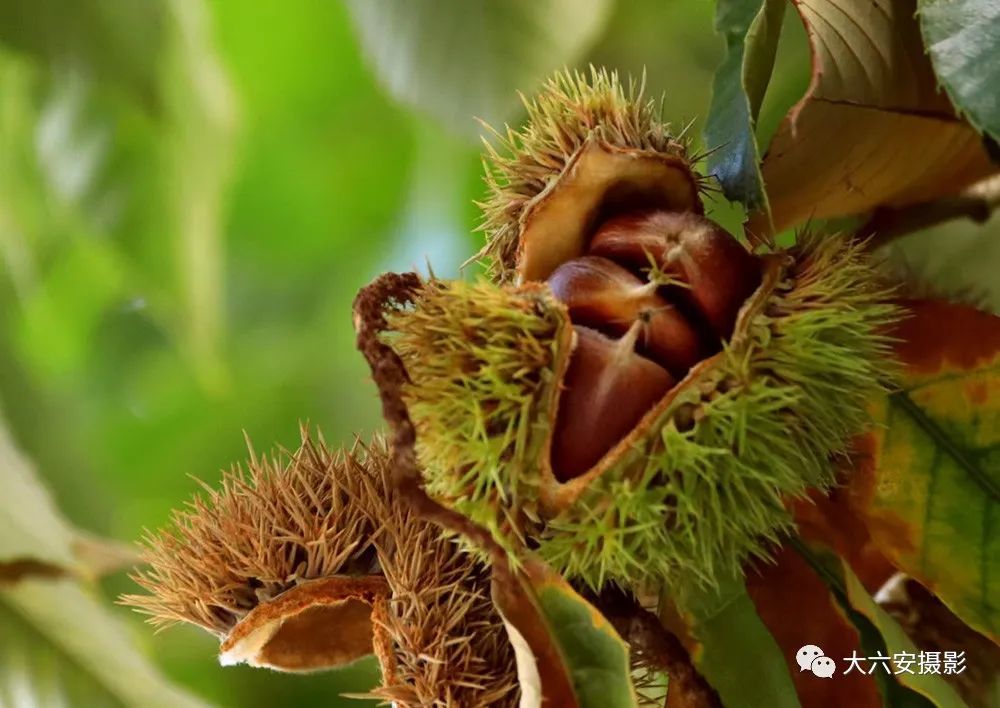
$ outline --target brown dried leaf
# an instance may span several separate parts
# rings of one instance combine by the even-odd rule
[[[929,61],[924,52],[915,15],[915,0],[793,0],[807,31],[813,58],[812,79],[807,93],[789,112],[772,140],[761,167],[770,199],[775,231],[814,219],[865,213],[879,206],[897,206],[922,202],[956,192],[995,170],[975,130],[956,116],[946,96],[939,90]],[[766,217],[760,213],[751,219],[749,230],[757,235],[767,232]]]

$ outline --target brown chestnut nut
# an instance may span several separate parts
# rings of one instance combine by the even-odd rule
[[[567,304],[571,321],[617,336],[624,335],[637,321],[642,325],[639,338],[639,349],[679,378],[708,354],[697,331],[675,306],[657,292],[657,284],[644,282],[627,269],[606,258],[585,256],[565,262],[551,274],[548,283],[555,297]]]
[[[731,335],[739,309],[760,284],[761,274],[758,259],[745,248],[730,234],[712,221],[690,212],[651,211],[638,214],[623,215],[609,220],[600,227],[590,242],[589,253],[611,259],[638,270],[655,265],[665,274],[676,278],[685,286],[679,296],[684,297],[703,315],[717,336],[727,340]]]
[[[559,481],[564,482],[581,475],[594,466],[603,456],[632,430],[642,417],[676,382],[664,368],[635,352],[634,346],[642,325],[637,321],[622,339],[614,340],[595,330],[582,326],[574,326],[576,342],[563,383],[552,442],[551,460],[554,473]]]

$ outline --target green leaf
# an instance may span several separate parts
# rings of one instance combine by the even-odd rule
[[[504,2],[484,2],[413,0],[350,0],[348,4],[362,43],[380,79],[397,99],[428,112],[460,134],[476,136],[479,132],[475,117],[499,126],[513,114],[519,91],[529,95],[544,77],[560,67],[573,64],[598,36],[613,6],[611,0],[508,0]]]
[[[0,420],[0,487],[5,491],[0,497],[0,570],[6,564],[19,561],[33,561],[64,569],[74,569],[76,562],[72,547],[74,531],[57,510],[47,490],[40,484],[31,465],[16,446],[5,424]]]
[[[39,633],[30,644],[19,644],[6,648],[8,652],[20,654],[25,662],[37,661],[40,655],[57,653],[59,664],[71,665],[75,674],[89,677],[90,690],[97,692],[97,686],[116,700],[112,704],[140,708],[197,708],[205,703],[171,685],[136,649],[122,624],[72,579],[31,579],[0,587],[0,637],[16,636],[11,628],[15,623],[7,614],[12,611]],[[59,691],[58,678],[51,675],[17,676],[17,662],[12,666],[6,662],[0,668],[0,692],[3,683],[22,682],[32,693]],[[70,700],[69,705],[91,705]],[[63,675],[61,666],[54,674]]]
[[[70,379],[75,372],[77,363],[85,358],[91,336],[111,308],[125,299],[123,279],[124,269],[117,251],[104,242],[85,238],[67,238],[66,243],[55,254],[36,290],[24,303],[18,343],[26,358],[33,363],[37,371],[51,380]]]
[[[0,706],[24,705],[29,706],[84,706],[98,708],[121,706],[121,702],[92,676],[61,651],[53,651],[52,643],[19,615],[0,602],[0,660]]]
[[[576,593],[568,583],[541,561],[531,558],[510,578],[494,575],[494,597],[503,617],[517,656],[518,674],[522,692],[522,706],[555,705],[584,708],[629,708],[637,705],[637,697],[631,681],[628,647],[603,615]]]
[[[5,36],[15,45],[34,45],[33,32],[45,39],[44,47],[23,58],[6,49],[0,52],[0,77],[5,85],[0,108],[0,161],[0,199],[0,250],[8,264],[14,287],[26,302],[21,335],[30,364],[48,372],[77,373],[94,345],[93,329],[118,305],[136,301],[157,326],[170,333],[206,387],[218,390],[226,383],[220,360],[223,314],[223,212],[235,143],[236,109],[228,79],[215,52],[202,3],[165,0],[139,4],[157,19],[139,22],[128,41],[142,40],[147,27],[156,29],[156,39],[131,49],[155,60],[152,73],[144,79],[153,82],[157,105],[155,116],[137,107],[134,95],[120,92],[118,64],[136,67],[140,62],[123,55],[114,43],[127,27],[107,36],[89,21],[77,28],[50,6],[78,5],[47,0],[33,25],[19,15],[28,12],[17,2],[0,11],[18,15]],[[80,278],[82,260],[62,253],[67,240],[102,266]],[[120,5],[135,5],[111,0],[90,10],[66,10],[70,19],[87,12],[102,16]],[[50,41],[86,28],[92,33],[65,42],[65,58]],[[90,62],[76,55],[78,45],[116,58]],[[65,60],[85,68],[79,73],[66,71]],[[84,313],[63,328],[67,312]],[[114,21],[137,21],[131,11]],[[67,292],[66,284],[79,286],[77,291]]]
[[[884,641],[885,657],[904,652],[916,656],[920,651],[893,617],[878,605],[846,563],[829,550],[818,546],[809,547],[799,546],[804,555],[826,578],[830,586],[848,608],[855,611],[877,631],[880,646]],[[883,685],[883,691],[901,701],[907,701],[890,685],[896,682],[928,699],[939,708],[962,708],[966,705],[954,688],[945,681],[941,675],[914,673],[894,672]],[[868,628],[854,616],[855,622],[864,636]],[[897,705],[895,701],[889,700],[890,705]]]
[[[140,102],[150,108],[156,108],[161,100],[159,78],[161,51],[164,45],[165,4],[158,2],[133,2],[129,0],[102,0],[98,2],[76,2],[72,0],[9,0],[0,4],[0,42],[37,57],[56,70],[81,69],[86,73],[103,77],[113,84],[133,94]]]
[[[886,655],[890,656],[903,652],[916,655],[919,650],[894,619],[874,601],[857,578],[842,561],[841,563],[846,587],[846,597],[851,606],[871,622],[878,631],[886,646]],[[913,674],[907,673],[896,674],[896,680],[901,684],[926,697],[940,708],[963,708],[965,704],[953,687],[946,682],[941,676],[932,674],[922,674],[918,672]]]
[[[892,241],[883,249],[890,271],[902,274],[907,279],[943,298],[973,304],[983,310],[996,314],[1000,313],[1000,279],[994,276],[1000,269],[1000,239],[996,238],[996,229],[1000,222],[996,214],[988,224],[979,224],[970,220],[952,221]]]
[[[691,639],[687,647],[698,670],[718,693],[724,705],[768,706],[772,708],[796,708],[800,705],[790,673],[789,661],[761,619],[741,579],[731,578],[716,589],[690,590],[679,596],[672,597],[681,627],[677,634]]]
[[[577,594],[563,581],[550,576],[546,581],[535,586],[538,601],[566,660],[581,707],[630,706],[635,704],[636,698],[630,681],[628,649],[605,618]]]
[[[956,106],[977,129],[1000,140],[1000,96],[995,88],[1000,84],[1000,5],[992,0],[920,0],[918,17],[925,43],[937,76]]]
[[[966,306],[934,301],[910,302],[911,314],[897,327],[897,354],[904,367],[900,391],[872,405],[877,428],[859,443],[863,459],[850,478],[850,497],[877,547],[894,565],[936,594],[965,623],[996,641],[1000,635],[1000,478],[1000,319]]]
[[[168,218],[175,244],[177,291],[180,302],[178,321],[183,324],[184,346],[206,388],[218,389],[225,385],[226,378],[219,352],[224,327],[223,280],[224,209],[234,156],[237,113],[232,87],[212,43],[206,7],[200,3],[167,0],[167,7],[171,30],[166,55],[169,80],[163,85],[171,124],[164,138],[168,148],[165,161],[169,178],[165,194]]]
[[[727,199],[743,203],[749,209],[769,210],[759,165],[760,157],[755,132],[756,122],[767,86],[773,69],[785,6],[784,0],[721,0],[717,5],[715,31],[726,39],[726,54],[715,75],[712,99],[704,132],[706,146],[711,152],[708,159],[709,172],[717,178]]]
[[[26,458],[18,451],[5,426],[0,422],[0,485],[6,492],[0,496],[0,658],[0,705],[8,705],[5,694],[12,694],[11,702],[20,706],[23,695],[38,697],[40,705],[58,705],[54,698],[63,695],[70,705],[115,705],[143,707],[193,707],[204,704],[169,684],[134,647],[125,629],[105,607],[83,590],[79,576],[90,574],[76,555],[76,533],[60,514]]]

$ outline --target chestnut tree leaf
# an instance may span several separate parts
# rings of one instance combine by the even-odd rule
[[[965,623],[997,642],[1000,638],[1000,484],[1000,318],[964,305],[927,300],[909,302],[911,315],[897,327],[897,355],[904,368],[900,390],[872,404],[877,427],[858,441],[859,461],[849,479],[850,500],[876,546],[902,571],[932,591]]]
[[[74,568],[76,561],[73,554],[73,529],[57,510],[47,490],[37,477],[31,464],[17,447],[6,426],[0,421],[0,487],[5,491],[0,497],[0,579],[17,571],[18,567],[30,570],[27,564],[35,563],[38,569],[49,565],[53,570]]]
[[[674,606],[664,611],[664,622],[683,642],[699,672],[718,693],[724,705],[748,705],[778,708],[796,708],[800,705],[791,676],[791,669],[795,664],[793,655],[790,663],[758,613],[742,579],[730,578],[713,589],[686,588],[684,592],[670,596]]]
[[[786,502],[792,512],[798,536],[812,543],[819,543],[832,550],[847,563],[870,593],[875,593],[897,573],[896,569],[874,543],[863,520],[850,503],[850,488],[844,484],[825,492],[814,489],[805,497]]]
[[[36,474],[32,464],[18,449],[6,427],[0,422],[0,509],[0,705],[163,706],[193,707],[203,703],[168,683],[133,644],[124,626],[84,588],[81,579],[129,560],[128,556],[113,558],[115,547],[89,538],[81,545],[81,536],[60,513]]]
[[[925,201],[956,192],[995,171],[977,132],[956,115],[947,97],[940,89],[923,47],[915,13],[915,0],[795,0],[794,4],[804,24],[813,55],[811,84],[802,99],[789,111],[769,145],[761,168],[769,198],[774,229],[779,231],[809,220],[866,213],[880,206],[896,207]],[[758,213],[751,219],[750,232],[761,233],[770,231],[765,213]]]
[[[522,706],[554,705],[585,708],[616,708],[637,706],[637,698],[631,679],[628,646],[618,635],[608,620],[584,599],[560,576],[538,559],[530,558],[511,577],[495,576],[493,594],[506,626],[517,656],[518,674],[522,692]]]
[[[68,578],[54,579],[32,578],[12,584],[0,584],[0,705],[22,705],[26,696],[38,699],[26,705],[119,706],[141,708],[196,708],[205,705],[202,701],[170,684],[135,647],[124,626],[76,581]]]
[[[755,132],[756,121],[773,68],[786,0],[720,0],[716,6],[715,31],[724,37],[726,44],[725,55],[714,76],[712,98],[704,131],[704,141],[709,152],[708,171],[719,181],[726,198],[743,203],[749,209],[768,210],[767,199],[759,166],[760,158]]]
[[[351,0],[347,3],[365,51],[381,81],[396,98],[429,113],[460,134],[476,137],[480,133],[475,117],[497,125],[508,119],[516,108],[518,92],[530,93],[546,75],[561,67],[573,64],[597,37],[609,15],[612,0],[507,0],[503,2],[483,2],[415,0]]]
[[[861,647],[860,633],[829,590],[823,578],[788,544],[775,551],[771,562],[758,562],[746,572],[747,590],[760,617],[780,647],[790,667],[797,694],[803,706],[833,705],[857,708],[880,708],[883,701],[874,677],[856,671],[843,676],[842,659]],[[795,659],[799,648],[810,644],[818,646],[837,663],[835,680],[821,681],[810,670],[802,670]]]
[[[956,106],[973,126],[996,139],[1000,139],[1000,93],[995,89],[1000,83],[1000,5],[993,0],[919,0],[919,22],[931,61],[938,78]]]
[[[89,580],[134,564],[137,556],[132,547],[116,542],[102,539],[74,528],[58,510],[48,490],[37,476],[33,464],[18,447],[7,427],[0,417],[0,487],[6,491],[0,498],[0,583],[10,584],[31,576],[54,577],[74,575]]]
[[[888,657],[904,652],[916,656],[920,651],[895,619],[877,603],[845,561],[821,544],[798,544],[799,550],[812,566],[824,579],[827,585],[858,627],[863,644],[858,649],[858,656],[875,656],[868,651],[874,650]],[[897,705],[911,701],[899,700],[903,694],[910,690],[921,695],[939,708],[962,708],[966,705],[954,688],[938,674],[894,671],[888,676],[883,668],[876,667],[874,674],[881,674],[881,690],[888,695],[884,698],[886,705]],[[838,660],[838,674],[847,667]],[[871,669],[871,663],[866,660],[861,664]]]
[[[223,286],[223,221],[237,121],[235,99],[213,44],[207,8],[199,1],[70,3],[63,0],[45,0],[39,5],[20,1],[0,6],[0,40],[27,51],[28,59],[0,46],[0,81],[4,85],[0,140],[0,254],[8,263],[22,307],[13,322],[28,363],[42,376],[79,374],[95,341],[94,330],[123,302],[173,338],[205,386],[220,390],[227,384],[219,350],[224,329]],[[117,71],[143,63],[130,52],[153,59],[152,88],[121,91],[132,82]],[[151,121],[134,93],[155,93],[156,115]]]

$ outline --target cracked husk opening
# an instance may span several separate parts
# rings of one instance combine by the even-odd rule
[[[592,137],[572,156],[560,177],[533,200],[522,215],[519,249],[518,272],[520,282],[544,280],[563,262],[582,255],[596,225],[617,214],[647,209],[702,213],[703,209],[699,196],[699,186],[685,157],[648,150],[617,147]]]
[[[220,646],[219,662],[225,666],[242,663],[287,672],[310,672],[339,667],[371,654],[378,639],[374,636],[378,623],[373,621],[373,615],[383,614],[388,590],[384,579],[377,576],[356,578],[335,577],[307,582],[290,589],[273,600],[258,605],[233,627]]]
[[[718,353],[702,361],[692,368],[683,379],[675,384],[642,418],[631,431],[602,456],[600,460],[584,474],[566,482],[560,482],[553,471],[551,458],[552,430],[548,431],[540,467],[542,478],[540,496],[542,509],[548,516],[553,516],[573,505],[588,486],[608,470],[628,461],[633,456],[642,456],[634,451],[642,450],[641,442],[652,437],[665,423],[681,399],[700,383],[715,388],[720,369],[720,363],[725,357],[726,353]],[[762,283],[741,309],[729,347],[742,347],[752,321],[767,302],[783,272],[783,258],[778,255],[766,258]],[[558,415],[559,397],[550,415],[554,418]]]

